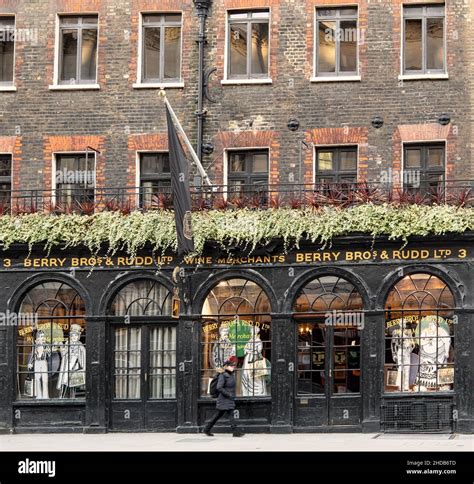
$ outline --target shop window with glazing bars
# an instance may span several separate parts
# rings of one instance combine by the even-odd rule
[[[0,212],[10,207],[11,201],[11,185],[12,163],[12,155],[8,154],[0,154]]]
[[[228,64],[227,75],[229,79],[249,79],[268,78],[269,74],[269,10],[263,11],[233,11],[228,13]]]
[[[14,40],[15,32],[15,17],[0,17],[0,86],[8,86],[13,84],[14,72],[14,54],[15,44]]]
[[[97,81],[97,60],[98,38],[98,16],[90,15],[92,16],[69,16],[60,18],[60,37],[59,41],[60,45],[59,58],[59,84],[95,84]]]
[[[357,17],[358,13],[357,8],[321,9],[316,9],[316,75],[317,77],[358,75],[358,52],[359,34]]]
[[[433,144],[408,144],[404,146],[404,167],[403,180],[405,189],[409,191],[415,191],[426,194],[433,194],[439,189],[443,189],[445,177],[445,147],[444,143],[435,143]]]
[[[176,82],[181,80],[181,48],[182,36],[181,32],[182,20],[181,14],[174,14],[151,14],[143,15],[142,20],[143,25],[142,30],[142,69],[141,82],[148,83]]]
[[[357,146],[343,146],[341,147],[324,147],[316,149],[316,156],[315,179],[316,184],[325,185],[337,184],[342,186],[346,186],[350,187],[357,182]]]
[[[228,151],[228,188],[231,197],[239,197],[245,195],[262,197],[262,203],[266,201],[268,189],[268,178],[269,154],[268,150],[245,150],[241,151]]]
[[[445,4],[438,4],[436,5],[422,5],[404,6],[403,11],[403,74],[418,74],[445,73]]]
[[[140,207],[160,206],[160,203],[164,204],[164,199],[171,200],[171,174],[170,169],[169,154],[165,152],[159,153],[140,153]]]
[[[55,176],[56,186],[56,201],[58,208],[64,209],[69,208],[81,208],[86,209],[85,204],[94,204],[95,192],[95,156],[83,154],[78,154],[56,155],[56,172]]]

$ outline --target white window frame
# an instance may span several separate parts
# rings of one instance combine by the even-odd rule
[[[405,175],[404,177],[405,169],[405,159],[404,161],[405,153],[405,147],[408,145],[418,145],[422,144],[426,145],[435,144],[444,144],[444,178],[447,182],[447,163],[448,143],[446,139],[440,139],[420,140],[416,139],[418,140],[402,141],[401,148],[401,170],[399,183],[402,189],[404,188],[404,183]]]
[[[250,8],[235,8],[226,10],[225,29],[224,56],[224,77],[221,81],[221,85],[234,85],[257,84],[272,84],[272,78],[270,77],[271,69],[271,31],[272,11],[271,7],[252,7]],[[230,47],[229,42],[230,31],[229,24],[229,17],[232,13],[240,11],[244,12],[257,11],[261,11],[263,10],[268,11],[269,16],[268,20],[269,32],[268,61],[268,77],[256,78],[229,78]]]
[[[356,180],[356,184],[359,183],[360,167],[360,143],[353,143],[347,142],[349,143],[317,144],[313,144],[313,163],[312,170],[313,168],[312,181],[313,185],[317,184],[316,179],[316,173],[317,153],[318,149],[331,148],[333,149],[341,147],[356,147],[357,157]]]
[[[53,84],[49,86],[49,90],[100,90],[100,84],[98,83],[99,61],[100,37],[100,19],[99,12],[84,12],[78,13],[62,12],[56,14],[55,33],[54,65],[53,80]],[[60,65],[59,65],[61,57],[60,53],[61,43],[60,35],[61,31],[61,18],[68,16],[76,17],[87,16],[97,16],[98,21],[97,24],[97,48],[96,71],[96,83],[76,83],[74,84],[60,83],[59,78]]]
[[[447,25],[446,2],[438,2],[435,0],[432,2],[411,3],[407,4],[401,3],[400,8],[401,27],[400,30],[400,73],[397,79],[402,81],[409,80],[440,79],[438,80],[449,79],[447,56]],[[444,5],[444,42],[443,46],[444,50],[444,72],[420,73],[404,73],[405,42],[405,26],[404,7],[415,6],[423,7],[429,5]],[[421,48],[425,49],[424,44]]]
[[[86,151],[83,150],[79,151],[56,151],[52,153],[52,169],[51,192],[51,202],[54,206],[56,203],[56,191],[57,187],[56,182],[57,160],[57,156],[78,155],[86,155]],[[89,151],[87,157],[89,158],[93,155],[94,163],[94,204],[96,201],[97,194],[96,192],[97,186],[97,182],[96,178],[97,174],[97,153],[94,151]]]
[[[0,92],[13,92],[17,91],[15,70],[16,64],[17,42],[16,37],[14,41],[13,62],[13,74],[11,82],[4,82],[0,83]],[[15,13],[1,13],[0,18],[9,18],[13,17],[14,21],[14,30],[16,29],[16,25],[17,19]]]
[[[139,25],[137,63],[137,74],[136,81],[132,87],[136,89],[154,89],[177,88],[184,88],[185,84],[184,83],[182,71],[183,65],[183,36],[184,12],[180,10],[174,11],[148,11],[140,12],[139,17]],[[150,15],[177,15],[177,14],[181,15],[181,28],[180,51],[180,81],[174,81],[168,82],[164,81],[155,83],[143,82],[142,78],[143,56],[143,16]]]
[[[317,75],[317,59],[318,61],[317,53],[319,44],[317,26],[318,22],[317,11],[319,9],[334,9],[355,8],[357,9],[356,28],[358,32],[360,20],[360,5],[352,3],[334,5],[318,5],[314,8],[313,15],[313,65],[312,76],[309,82],[338,82],[361,81],[360,66],[360,45],[358,41],[357,46],[357,69],[356,74],[344,75],[345,74],[335,75]]]

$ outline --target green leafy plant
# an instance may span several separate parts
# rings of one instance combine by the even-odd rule
[[[296,246],[305,239],[325,246],[335,237],[358,233],[364,233],[372,237],[386,236],[390,239],[406,242],[409,237],[458,233],[474,230],[474,208],[445,205],[408,205],[374,204],[369,203],[348,208],[328,207],[308,207],[295,210],[289,207],[263,210],[246,208],[233,210],[208,210],[193,213],[193,225],[196,253],[202,253],[206,241],[216,242],[224,249],[233,245],[253,250],[260,244],[264,245],[275,239],[282,239],[286,249]],[[134,211],[127,215],[119,211],[97,213],[92,215],[31,213],[12,216],[0,215],[0,244],[5,251],[14,244],[27,244],[31,250],[34,245],[41,244],[49,251],[54,247],[68,248],[86,246],[94,255],[102,248],[106,247],[110,255],[122,250],[133,258],[142,247],[149,246],[155,251],[177,250],[174,213],[168,209],[146,212]]]

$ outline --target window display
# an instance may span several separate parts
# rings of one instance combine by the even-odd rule
[[[216,369],[222,367],[224,361],[233,356],[237,356],[238,364],[235,372],[237,385],[236,390],[237,396],[250,397],[270,396],[271,363],[271,320],[269,315],[270,309],[268,298],[260,287],[251,281],[244,279],[231,279],[220,283],[211,291],[205,302],[203,309],[203,319],[201,335],[202,359],[201,394],[205,396],[210,396],[210,384]]]
[[[386,322],[385,392],[415,392],[448,391],[453,390],[454,376],[454,303],[452,295],[446,285],[437,277],[427,274],[416,274],[403,278],[390,293],[387,300]]]
[[[85,313],[83,300],[73,288],[65,284],[55,281],[40,284],[29,291],[22,301],[19,313],[36,317],[27,318],[32,324],[18,326],[17,341],[18,368],[17,375],[17,399],[44,399],[85,398],[86,369],[85,322],[83,317]]]

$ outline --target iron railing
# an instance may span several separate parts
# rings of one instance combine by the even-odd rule
[[[291,184],[219,185],[211,187],[190,187],[193,210],[247,208],[269,208],[288,207],[292,208],[332,206],[345,207],[369,203],[393,203],[402,205],[415,204],[451,204],[461,206],[474,206],[474,180],[450,180],[448,181],[421,181],[418,187],[385,184],[380,182]],[[24,190],[0,191],[0,214],[16,214],[40,212],[89,214],[106,210],[118,210],[126,213],[136,210],[172,209],[173,199],[171,187],[147,187],[91,188],[73,187],[69,184],[68,188],[49,190],[36,189]]]

